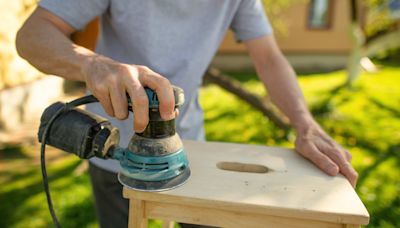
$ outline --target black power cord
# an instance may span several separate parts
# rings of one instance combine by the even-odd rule
[[[65,112],[75,107],[85,104],[91,103],[98,102],[97,97],[96,99],[93,95],[89,95],[74,100],[68,103],[67,103],[54,114],[49,121],[44,129],[43,134],[41,140],[41,167],[43,183],[48,205],[49,210],[52,217],[53,222],[57,228],[60,228],[61,226],[58,220],[55,212],[53,206],[50,193],[46,168],[45,159],[45,154],[46,142],[48,135],[48,133],[50,129],[52,124],[56,119],[58,117]]]

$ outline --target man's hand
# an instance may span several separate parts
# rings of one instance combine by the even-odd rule
[[[296,151],[312,162],[329,175],[334,176],[341,172],[349,181],[354,188],[358,178],[358,174],[351,165],[352,156],[349,152],[337,143],[329,136],[325,132],[314,120],[312,123],[307,125],[307,126],[297,130],[297,136],[295,144],[296,148]]]
[[[133,110],[135,114],[134,123],[134,128],[136,132],[143,132],[149,121],[148,112],[148,98],[143,87],[148,87],[155,91],[160,101],[160,111],[161,117],[165,120],[169,120],[175,118],[174,106],[175,104],[173,90],[169,80],[157,73],[144,66],[132,65],[119,63],[103,56],[95,56],[89,60],[83,69],[83,73],[86,84],[89,89],[100,102],[107,114],[122,120],[128,117],[128,107],[126,94],[129,94],[132,102]]]
[[[358,174],[351,166],[351,157],[350,153],[335,142],[332,138],[328,136],[314,120],[308,110],[301,91],[297,82],[295,72],[282,54],[273,36],[269,35],[246,41],[245,44],[256,68],[258,75],[268,90],[272,100],[288,118],[297,132],[296,147],[296,151],[311,161],[326,173],[333,176],[338,174],[339,172],[346,176],[350,183],[355,186]]]
[[[89,89],[100,102],[108,115],[113,116],[119,119],[125,119],[128,115],[128,107],[126,94],[128,93],[131,98],[133,107],[135,113],[134,130],[141,133],[147,125],[148,121],[148,99],[143,87],[148,87],[154,90],[158,96],[160,103],[160,112],[163,119],[168,120],[175,117],[174,108],[174,99],[173,90],[170,83],[167,79],[144,66],[139,66],[119,63],[111,59],[97,54],[90,50],[72,43],[69,37],[76,30],[56,15],[43,8],[38,7],[27,20],[18,33],[16,43],[18,53],[38,69],[46,73],[60,76],[66,79],[84,81]]]

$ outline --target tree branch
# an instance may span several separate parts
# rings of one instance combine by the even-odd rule
[[[241,86],[240,82],[227,75],[221,73],[218,69],[214,68],[209,68],[205,74],[205,79],[210,82],[218,85],[229,92],[230,92],[246,102],[263,113],[267,117],[277,126],[287,131],[290,127],[287,118],[283,118],[276,113],[270,103],[264,100],[257,95],[247,90]]]

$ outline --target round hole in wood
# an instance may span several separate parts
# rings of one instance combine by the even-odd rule
[[[242,163],[236,162],[219,162],[215,165],[220,169],[223,170],[239,172],[258,173],[266,173],[270,171],[271,170],[267,167],[263,165],[255,164]]]

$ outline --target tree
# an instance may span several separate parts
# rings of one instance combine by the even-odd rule
[[[348,64],[348,78],[346,84],[350,86],[357,78],[360,73],[361,68],[360,61],[364,58],[375,56],[383,52],[387,52],[388,50],[400,47],[400,27],[396,26],[396,18],[390,16],[389,6],[395,3],[400,5],[400,0],[369,0],[361,2],[357,0],[350,0],[351,14],[351,33],[353,50],[351,52]],[[360,4],[363,4],[364,10],[365,8],[367,12],[366,24],[362,27],[359,14]]]

